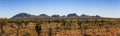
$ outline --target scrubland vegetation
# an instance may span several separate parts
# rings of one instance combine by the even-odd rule
[[[120,19],[114,18],[82,18],[68,19],[64,19],[58,18],[60,19],[0,19],[0,36],[120,36]]]

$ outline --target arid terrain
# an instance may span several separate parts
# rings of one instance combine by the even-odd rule
[[[81,18],[67,19],[63,18],[65,19],[57,18],[59,19],[0,19],[0,36],[120,36],[120,19],[118,18]]]

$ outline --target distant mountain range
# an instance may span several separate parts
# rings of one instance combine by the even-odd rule
[[[10,19],[22,18],[101,18],[99,15],[91,16],[84,14],[83,14],[80,16],[79,16],[75,13],[68,14],[67,16],[63,15],[64,16],[56,15],[49,16],[45,14],[41,14],[37,16],[38,15],[33,15],[26,13],[21,13],[17,14]]]

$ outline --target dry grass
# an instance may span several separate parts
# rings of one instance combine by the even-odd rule
[[[86,19],[88,20],[84,19],[78,20],[77,19],[69,20],[68,19],[64,21],[67,23],[63,24],[63,21],[59,20],[59,22],[54,22],[54,20],[51,20],[51,22],[44,21],[44,22],[38,24],[41,25],[41,29],[43,30],[39,31],[40,32],[40,36],[50,36],[51,33],[51,36],[120,36],[120,20],[119,22],[120,19],[96,19],[98,20],[94,19]],[[17,36],[17,33],[19,34],[19,36],[38,36],[38,33],[37,33],[35,28],[37,20],[36,22],[28,22],[28,25],[25,26],[25,25],[20,26],[19,31],[17,32],[18,26],[19,25],[15,25],[17,24],[13,22],[7,23],[8,24],[3,26],[3,30],[6,32],[0,36]],[[0,29],[0,35],[1,33],[1,27]],[[78,23],[81,22],[81,25]],[[99,24],[101,24],[102,23],[101,27]],[[49,28],[51,28],[51,32],[50,29]]]

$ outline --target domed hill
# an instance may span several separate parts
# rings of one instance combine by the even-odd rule
[[[67,17],[70,18],[78,18],[79,16],[75,13],[70,13],[72,14],[68,14]]]
[[[98,15],[94,16],[90,16],[85,14],[83,14],[79,17],[82,18],[102,18]]]
[[[41,14],[40,13],[39,18],[49,18],[51,17],[45,14]]]
[[[36,19],[39,18],[49,18],[51,17],[45,14],[41,14],[38,16],[25,13],[20,13],[16,15],[11,18],[11,19],[15,19],[24,18]]]
[[[35,16],[25,13],[20,13],[12,17],[12,19],[17,18],[26,18],[35,17]]]
[[[94,16],[91,16],[83,14],[80,16],[79,16],[75,13],[70,13],[72,14],[68,14],[67,17],[68,18],[102,18],[98,15]]]
[[[53,15],[50,17],[56,18],[60,18],[60,15]]]

